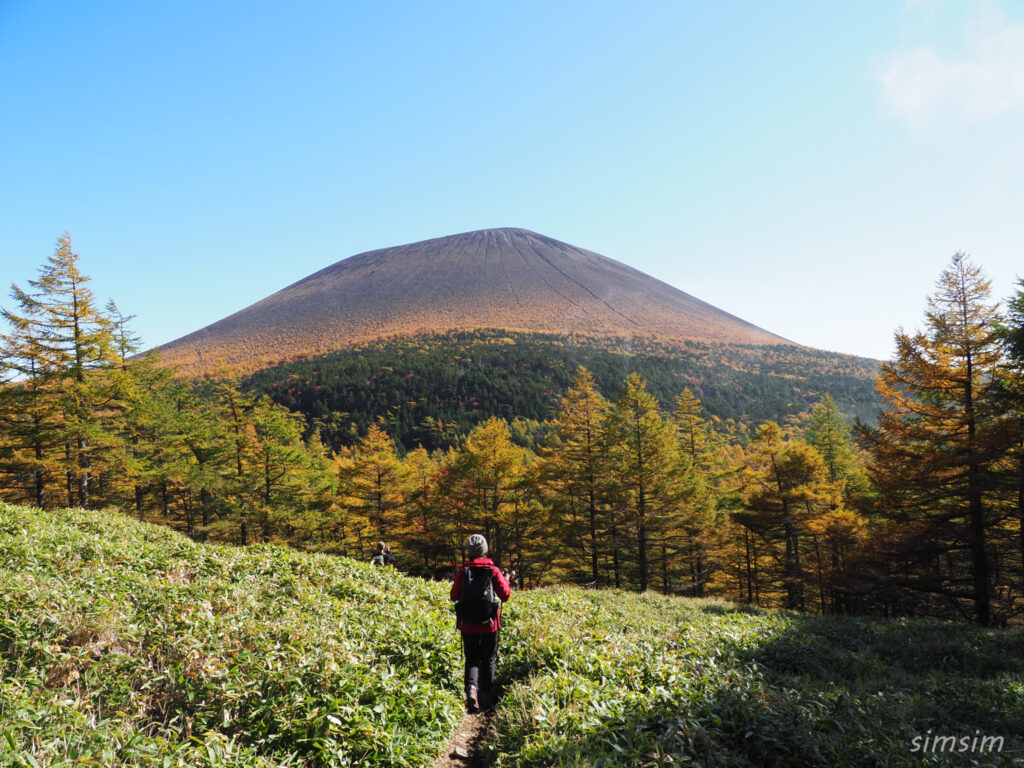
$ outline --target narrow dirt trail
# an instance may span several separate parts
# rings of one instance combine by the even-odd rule
[[[434,764],[434,768],[486,768],[490,762],[485,747],[492,714],[484,711],[465,715],[460,726],[439,758]]]

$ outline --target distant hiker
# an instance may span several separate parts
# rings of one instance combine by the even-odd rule
[[[517,574],[515,570],[509,570],[508,578],[510,589],[518,589],[519,587]]]
[[[394,566],[395,562],[394,558],[391,553],[390,546],[381,541],[377,543],[377,552],[371,559],[371,563],[376,566]]]
[[[461,632],[465,661],[464,681],[467,711],[476,712],[480,707],[481,696],[486,696],[488,707],[494,704],[493,690],[501,615],[501,604],[510,598],[510,587],[508,581],[491,559],[487,557],[488,545],[483,535],[473,533],[466,542],[467,553],[470,558],[456,573],[449,598],[456,603],[457,629]]]

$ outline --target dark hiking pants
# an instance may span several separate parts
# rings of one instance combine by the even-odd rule
[[[465,663],[465,688],[467,693],[472,686],[484,691],[492,690],[495,675],[496,657],[498,645],[498,631],[490,634],[462,634]]]

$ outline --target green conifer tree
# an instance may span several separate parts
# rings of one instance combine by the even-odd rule
[[[252,416],[255,439],[255,473],[258,479],[258,492],[254,494],[256,515],[263,541],[269,541],[279,526],[290,532],[294,529],[291,520],[300,514],[308,480],[315,467],[302,441],[302,417],[278,405],[264,395],[255,400]]]
[[[600,563],[601,541],[606,528],[605,471],[608,462],[602,433],[610,406],[597,390],[593,378],[587,369],[581,366],[571,386],[562,400],[544,451],[539,473],[540,482],[547,491],[561,532],[560,539],[570,552],[581,551],[589,560],[591,582],[600,583]]]
[[[684,479],[691,479],[681,463],[675,425],[661,417],[657,402],[647,391],[644,381],[635,373],[627,377],[624,389],[611,411],[607,420],[604,441],[609,454],[612,477],[617,488],[619,503],[633,529],[639,588],[645,592],[650,584],[650,540],[652,534],[664,532],[668,527],[669,517],[679,509],[688,491]]]
[[[1018,290],[1006,303],[1005,321],[999,330],[1005,348],[1006,368],[999,380],[1001,399],[1000,409],[1001,419],[1007,438],[1007,454],[998,466],[998,480],[1008,498],[1009,518],[1016,520],[1016,546],[1011,544],[1006,548],[1010,551],[1016,550],[1017,572],[1016,594],[1024,599],[1024,280],[1020,280]]]
[[[716,453],[722,445],[721,439],[713,433],[704,417],[702,403],[688,387],[676,397],[675,419],[682,457],[692,473],[692,498],[686,515],[681,517],[680,531],[683,535],[678,548],[685,550],[692,596],[703,596],[711,575],[711,558],[713,550],[720,546],[722,539],[718,500],[715,485],[722,473],[716,471]]]

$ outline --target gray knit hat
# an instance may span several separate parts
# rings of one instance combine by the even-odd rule
[[[467,551],[470,557],[475,558],[481,557],[487,554],[488,550],[488,545],[484,536],[480,534],[472,534],[467,540],[466,545]]]

